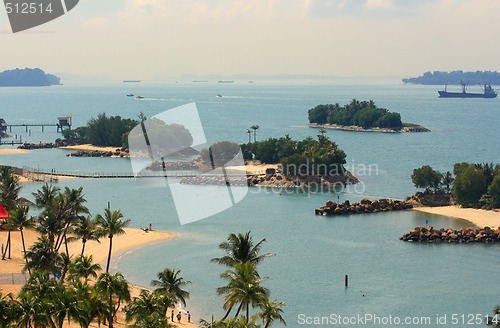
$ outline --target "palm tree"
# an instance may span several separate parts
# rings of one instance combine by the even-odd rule
[[[71,323],[71,318],[79,319],[81,310],[80,309],[80,302],[78,296],[79,296],[74,288],[60,285],[54,289],[54,302],[53,315],[55,323],[57,328],[62,328],[65,320],[67,317],[68,327]]]
[[[80,255],[74,260],[70,266],[70,275],[75,278],[77,278],[73,280],[77,280],[82,277],[86,283],[89,277],[97,278],[97,272],[103,269],[100,264],[93,263],[93,259],[92,255],[88,256]]]
[[[0,293],[0,328],[4,328],[11,327],[11,323],[15,322],[21,314],[19,308],[10,293],[4,296]]]
[[[107,300],[109,328],[113,328],[113,319],[117,311],[120,307],[121,301],[130,301],[130,293],[128,288],[128,284],[122,274],[118,273],[112,275],[106,272],[100,275],[95,285],[96,289],[101,293],[103,300]],[[116,302],[114,303],[114,299]]]
[[[46,298],[37,297],[37,296],[30,293],[20,293],[16,301],[19,309],[20,314],[16,321],[18,327],[25,327],[30,328],[35,326],[38,327],[55,327],[55,324],[52,320],[50,314],[50,310],[53,306],[51,302]]]
[[[29,207],[17,207],[12,210],[10,216],[9,222],[10,228],[15,229],[19,229],[21,235],[23,250],[24,258],[25,256],[26,265],[28,264],[28,260],[26,257],[26,249],[24,236],[23,232],[24,228],[30,229],[34,227],[33,218],[28,216]],[[29,275],[31,275],[30,269],[28,268]]]
[[[189,281],[187,281],[180,277],[180,270],[166,268],[162,272],[157,273],[158,280],[154,280],[151,282],[151,286],[158,287],[155,291],[157,293],[164,293],[166,292],[170,294],[174,302],[181,302],[186,307],[186,299],[189,298],[190,293],[182,289],[185,286],[192,283]]]
[[[21,187],[19,183],[19,177],[15,176],[11,167],[1,166],[0,169],[0,201],[2,202],[3,206],[7,212],[10,212],[14,206],[16,200],[17,200]],[[2,255],[2,260],[4,260],[8,251],[8,259],[11,259],[11,230],[9,227],[6,246]]]
[[[283,312],[283,308],[286,304],[283,302],[279,302],[276,300],[272,301],[266,300],[265,302],[259,305],[261,310],[261,311],[256,314],[255,317],[262,320],[263,324],[264,324],[264,328],[268,328],[277,320],[286,326],[286,322],[282,316]]]
[[[228,270],[221,275],[222,279],[228,280],[228,285],[217,288],[217,293],[220,295],[224,295],[224,307],[227,311],[226,314],[222,320],[225,320],[235,305],[239,304],[235,317],[236,319],[242,309],[246,309],[246,320],[249,321],[249,310],[250,306],[255,307],[265,302],[269,294],[268,289],[260,285],[267,277],[261,278],[257,272],[255,264],[250,262],[245,263],[235,263],[233,270]]]
[[[64,227],[63,236],[66,252],[69,256],[68,246],[67,244],[68,242],[67,235],[72,225],[74,225],[80,218],[80,214],[84,214],[89,213],[88,209],[83,205],[86,201],[85,197],[83,193],[83,187],[76,189],[72,189],[65,187],[63,194],[62,194],[68,207],[67,211],[68,211],[66,219],[66,226]]]
[[[145,327],[143,328],[152,327],[160,327],[167,328],[172,326],[167,323],[167,319],[165,315],[167,308],[174,305],[162,295],[144,290],[143,289],[138,297],[134,297],[129,306],[126,316],[127,323],[132,321],[136,322],[131,327]]]
[[[65,227],[65,219],[67,215],[67,211],[64,200],[63,198],[58,196],[51,204],[46,206],[44,210],[40,215],[37,221],[36,229],[44,236],[48,238],[51,250],[56,251],[58,250],[58,245]]]
[[[35,198],[35,203],[37,207],[42,208],[52,203],[52,202],[59,193],[60,189],[59,187],[51,185],[46,183],[42,187],[42,189],[32,193],[32,194]]]
[[[258,264],[267,257],[273,256],[275,254],[267,253],[259,256],[259,253],[262,245],[267,239],[263,239],[254,246],[250,230],[245,234],[240,234],[236,235],[232,233],[228,236],[227,240],[219,245],[219,248],[225,251],[227,255],[220,258],[214,258],[210,261],[229,267],[233,267],[237,263],[245,263],[250,262],[256,265]]]
[[[56,263],[58,256],[57,252],[52,249],[50,243],[49,239],[45,236],[40,236],[36,242],[32,245],[26,254],[27,262],[25,269],[32,269],[43,273],[47,275],[50,273],[55,273]]]
[[[249,128],[253,130],[254,138],[254,144],[256,141],[256,132],[259,128],[259,125],[253,125]]]
[[[23,326],[28,327],[36,326],[43,327],[56,327],[55,321],[53,320],[52,315],[56,306],[57,298],[55,290],[58,286],[57,282],[42,272],[33,272],[33,274],[28,281],[22,288],[17,299],[22,315],[16,320],[19,327]]]
[[[110,264],[112,249],[112,241],[114,236],[124,234],[125,232],[124,228],[125,228],[131,220],[122,221],[123,215],[120,210],[115,210],[112,213],[110,209],[105,209],[104,217],[100,214],[96,216],[96,223],[101,226],[103,234],[107,235],[110,241],[109,247],[108,258],[106,268],[106,273],[108,273]]]
[[[75,225],[72,232],[76,237],[82,239],[82,248],[80,256],[84,254],[85,246],[87,241],[96,241],[100,243],[99,239],[102,235],[102,233],[94,220],[92,220],[90,216],[85,217],[80,217],[79,221]]]

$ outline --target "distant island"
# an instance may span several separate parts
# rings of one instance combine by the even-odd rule
[[[366,132],[388,132],[392,133],[405,132],[428,132],[429,130],[419,125],[408,123],[402,123],[400,113],[390,112],[384,108],[377,107],[373,101],[359,101],[354,99],[348,104],[342,107],[337,103],[335,104],[319,105],[309,110],[308,112],[310,127],[319,128],[327,128],[343,130]]]
[[[0,87],[22,87],[39,86],[43,86],[60,85],[60,78],[54,75],[45,73],[44,71],[38,68],[33,69],[29,68],[21,69],[17,68],[13,70],[6,70],[0,73]]]
[[[425,72],[422,76],[402,79],[402,83],[409,84],[434,85],[446,85],[444,84],[459,85],[462,83],[473,84],[482,84],[486,83],[491,84],[500,85],[500,72],[494,71],[486,71],[466,72],[459,70],[455,71],[447,72],[438,71],[430,72]]]

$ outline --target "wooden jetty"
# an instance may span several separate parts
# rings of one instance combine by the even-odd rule
[[[170,177],[174,178],[195,177],[205,174],[195,171],[183,171],[179,170],[175,171],[142,171],[136,174],[133,172],[64,172],[55,170],[47,171],[24,166],[22,169],[22,175],[39,176],[51,176],[79,178],[105,179],[122,178],[159,178]],[[213,174],[213,176],[220,176],[220,174]]]
[[[57,131],[67,128],[71,129],[72,123],[72,115],[70,114],[65,116],[58,117],[58,123],[18,123],[10,124],[6,122],[3,118],[0,118],[0,131],[6,132],[8,128],[10,133],[12,131],[12,127],[25,127],[26,133],[30,127],[41,127],[41,131],[44,132],[45,127],[57,127]]]

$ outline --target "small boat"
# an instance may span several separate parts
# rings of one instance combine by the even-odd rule
[[[146,97],[140,96],[136,96],[135,99],[140,100],[144,99]]]
[[[222,95],[219,94],[215,97],[222,98]]]
[[[133,94],[128,94],[125,96],[129,97],[133,97],[135,95]]]
[[[471,93],[467,92],[468,84],[464,83],[461,80],[462,92],[447,92],[447,85],[445,85],[445,90],[438,91],[440,98],[497,98],[497,92],[492,88],[491,84],[484,84],[485,87],[481,86],[483,93]]]

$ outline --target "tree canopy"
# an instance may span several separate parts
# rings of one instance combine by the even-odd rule
[[[262,141],[241,145],[245,159],[250,159],[254,158],[264,163],[273,164],[281,164],[283,168],[283,174],[290,176],[327,175],[334,169],[338,173],[343,173],[343,166],[346,156],[345,152],[339,148],[337,144],[326,136],[320,133],[316,138],[308,137],[300,141],[293,140],[288,136],[277,138],[270,138]]]
[[[360,126],[364,128],[372,128],[377,127],[381,128],[400,129],[404,126],[399,113],[391,112],[384,108],[377,107],[373,101],[360,101],[353,99],[350,103],[344,106],[340,106],[337,102],[336,104],[319,105],[309,110],[308,114],[310,123],[325,124],[336,124],[344,126]]]

